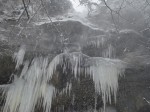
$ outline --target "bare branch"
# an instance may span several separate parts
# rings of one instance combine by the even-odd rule
[[[23,6],[24,4],[25,11],[29,20],[30,16],[28,12],[27,7],[24,0],[22,0]],[[30,1],[29,2],[30,4]]]
[[[102,0],[107,8],[113,13],[117,14],[118,15],[124,20],[130,23],[132,23],[130,21],[126,19],[119,13],[117,13],[119,12],[114,10],[109,6],[108,5],[106,2],[106,0]]]
[[[26,13],[26,10],[28,7],[30,3],[30,0],[29,1],[26,7],[27,8],[24,8],[23,12],[22,12],[17,21],[19,21],[24,13],[25,11]],[[28,12],[27,13],[28,15]],[[28,19],[29,19],[29,18],[28,17]]]
[[[33,15],[31,18],[30,16],[30,18],[27,22],[28,25],[30,22],[35,16],[41,8],[42,5],[40,3],[40,5]]]
[[[113,12],[114,12],[108,5],[105,0],[103,0],[103,1],[106,6],[110,11],[113,22],[115,26],[116,31],[119,32],[116,24],[113,16]]]
[[[57,28],[57,25],[56,27],[52,20],[48,13],[48,12],[44,4],[43,0],[41,0],[41,3],[45,11],[45,12],[51,23],[56,30],[60,36],[61,40],[61,42],[63,45],[64,46],[66,45],[63,43],[64,39],[65,38],[63,33]]]
[[[60,32],[55,25],[54,25],[52,20],[48,13],[46,8],[43,2],[43,0],[41,0],[41,4],[43,7],[47,16],[51,23],[59,34]]]
[[[35,12],[31,18],[27,21],[27,26],[31,21],[33,17],[34,19],[34,17],[41,8],[41,4],[39,7]],[[24,27],[23,26],[17,35],[19,37],[24,29],[26,28]]]

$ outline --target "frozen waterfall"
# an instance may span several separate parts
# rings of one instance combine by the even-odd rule
[[[67,53],[63,53],[56,56],[54,59],[50,60],[49,57],[37,57],[32,60],[32,62],[27,61],[23,61],[23,57],[25,53],[25,51],[21,48],[16,56],[16,68],[18,68],[20,64],[23,64],[23,68],[21,74],[14,79],[13,83],[9,85],[5,90],[4,88],[5,98],[5,102],[3,108],[3,112],[32,112],[36,109],[36,105],[41,105],[44,109],[45,112],[50,112],[51,109],[52,99],[57,96],[55,94],[56,89],[50,82],[53,76],[57,70],[57,66],[61,64],[64,73],[66,69],[71,69],[73,74],[75,79],[78,75],[80,75],[81,69],[84,69],[86,75],[90,75],[93,79],[93,81],[95,85],[95,91],[101,94],[104,105],[104,109],[105,111],[106,102],[111,103],[111,98],[113,97],[116,102],[116,96],[118,88],[118,78],[123,75],[126,65],[125,63],[119,60],[99,57],[90,57],[80,52]],[[70,83],[68,87],[70,90],[72,86]]]

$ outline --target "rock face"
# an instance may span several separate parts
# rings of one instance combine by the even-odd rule
[[[11,80],[10,81],[11,77],[10,78],[11,75],[14,71],[15,64],[12,59],[12,57],[8,56],[3,56],[1,57],[0,58],[0,69],[1,67],[0,74],[0,83],[1,85],[4,84],[12,83],[10,82]]]
[[[126,78],[121,79],[119,84],[120,88],[119,86],[118,98],[117,107],[119,111],[120,112],[145,112],[149,111],[149,105],[147,101],[149,101],[150,88],[149,90],[150,84],[149,85],[150,79],[150,75],[149,66],[145,66],[147,67],[144,67],[136,69],[130,69],[126,70],[125,77]]]
[[[1,51],[2,55],[0,55],[0,85],[10,83],[11,75],[12,74],[20,71],[14,71],[15,65],[11,57],[12,57],[13,52],[17,51],[21,44],[25,44],[27,48],[27,53],[24,60],[31,59],[36,56],[48,56],[53,57],[63,52],[82,52],[90,56],[101,57],[113,58],[117,58],[122,60],[126,62],[129,66],[126,70],[124,75],[125,77],[119,80],[119,88],[117,100],[117,104],[115,106],[114,102],[112,105],[116,108],[117,112],[150,112],[150,103],[149,105],[150,97],[150,69],[149,71],[150,63],[150,54],[149,47],[148,38],[141,35],[133,31],[129,30],[123,30],[118,33],[114,32],[108,32],[86,25],[79,21],[69,20],[65,21],[57,21],[52,24],[50,23],[46,23],[37,25],[33,24],[30,26],[22,29],[15,26],[9,28],[10,23],[3,23],[0,27],[1,36],[0,38],[2,43],[5,36],[6,41],[3,46],[0,46]],[[75,86],[77,87],[73,88],[75,95],[77,95],[75,99],[72,99],[73,95],[72,93],[69,99],[67,94],[64,94],[53,101],[52,108],[53,111],[60,111],[63,107],[65,111],[70,110],[75,110],[80,111],[85,110],[90,108],[94,108],[94,97],[95,97],[93,81],[89,77],[85,78],[84,76],[80,78],[80,84],[77,80],[73,80]],[[72,78],[68,75],[71,73],[61,74],[61,67],[58,71],[59,77],[53,77],[54,85],[60,90],[66,87],[66,80]],[[102,107],[103,103],[100,96],[98,96],[97,109]],[[6,54],[6,47],[8,52]]]

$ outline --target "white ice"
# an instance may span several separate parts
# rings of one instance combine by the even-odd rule
[[[86,75],[91,75],[92,78],[95,85],[95,91],[102,95],[102,99],[104,104],[104,109],[105,111],[106,104],[107,102],[111,104],[112,99],[111,98],[113,97],[116,103],[116,99],[118,87],[118,78],[123,75],[123,73],[126,67],[125,63],[119,60],[99,57],[90,57],[80,52],[74,52],[72,53],[63,53],[58,55],[53,59],[51,60],[47,57],[41,57],[35,58],[30,62],[26,61],[23,63],[24,67],[19,77],[18,77],[8,86],[10,87],[5,90],[6,94],[6,100],[3,108],[3,112],[32,112],[35,110],[35,106],[38,105],[42,105],[44,109],[43,111],[48,112],[50,112],[53,97],[56,97],[54,93],[56,89],[55,88],[50,82],[52,78],[53,75],[55,75],[55,71],[57,71],[57,67],[58,65],[62,65],[66,63],[68,65],[63,65],[65,66],[64,71],[68,68],[70,68],[75,78],[79,75],[80,75],[81,69],[85,69],[86,73]],[[16,58],[17,64],[17,68],[23,61],[20,55]],[[66,91],[69,89],[70,92],[72,86],[71,83],[67,83],[67,88],[62,91]],[[23,54],[21,53],[25,51],[21,49],[21,51],[19,50],[18,54]],[[63,62],[67,60],[69,62]],[[68,64],[71,63],[71,65]]]

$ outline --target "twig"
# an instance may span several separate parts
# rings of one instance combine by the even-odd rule
[[[43,0],[41,0],[41,4],[43,7],[47,16],[49,19],[51,23],[59,34],[60,32],[56,26],[54,25],[52,20],[48,13],[46,8],[45,7],[44,2],[43,4]]]
[[[108,5],[105,0],[103,0],[103,1],[106,6],[110,11],[113,22],[115,26],[116,31],[119,33],[118,29],[113,16],[113,12],[114,12]]]
[[[47,16],[49,19],[52,25],[56,30],[60,36],[61,38],[61,42],[63,45],[64,46],[66,45],[63,43],[64,39],[64,34],[62,33],[61,32],[55,25],[52,20],[48,13],[46,8],[43,2],[43,0],[41,0],[41,3],[44,9],[46,14],[47,14]]]
[[[150,101],[149,101],[145,98],[143,96],[143,100],[145,100],[150,106]]]
[[[30,22],[35,16],[41,8],[42,5],[39,6],[39,7],[35,12],[31,18],[30,16],[30,18],[27,22],[28,25]]]
[[[19,21],[24,13],[25,11],[26,13],[26,10],[28,7],[30,3],[30,0],[29,1],[25,9],[25,5],[24,8],[24,10],[23,11],[19,17],[17,21],[19,22]],[[25,0],[23,0],[23,1],[24,1]],[[27,13],[28,15],[28,12]],[[28,17],[28,19],[29,19],[29,18]]]
[[[27,7],[24,0],[22,0],[23,6],[24,4],[25,11],[29,20],[30,17],[28,13],[27,8]]]
[[[118,12],[114,10],[109,6],[108,5],[106,2],[106,0],[102,0],[107,8],[112,12],[113,12],[118,15],[123,19],[128,22],[131,23],[130,21],[126,19],[121,15],[120,16],[120,12],[119,14]]]
[[[31,21],[32,19],[37,13],[40,9],[41,8],[41,4],[39,7],[33,15],[27,22],[27,26]],[[19,37],[22,32],[25,28],[24,26],[22,29],[21,27],[21,29],[17,35]]]

